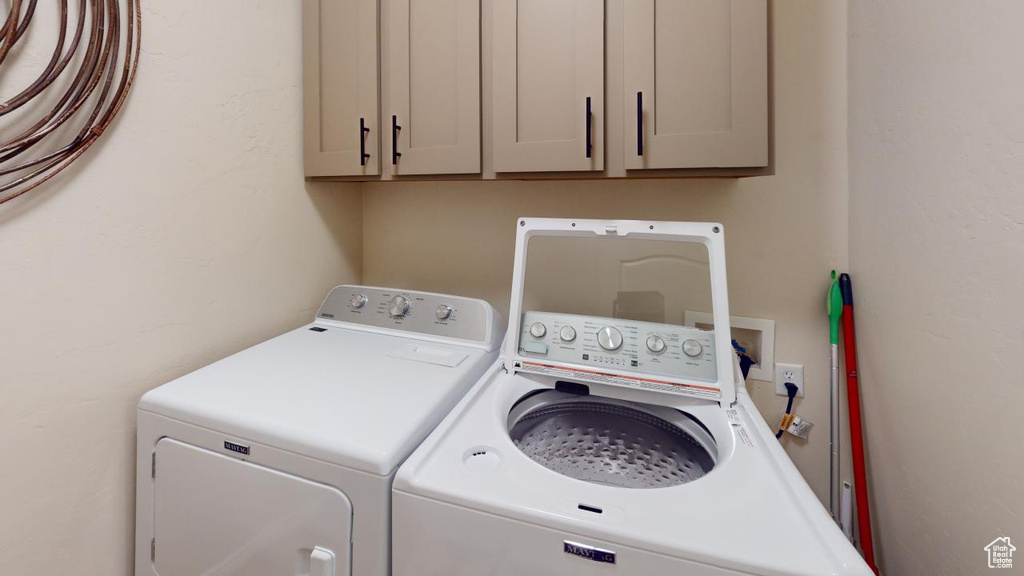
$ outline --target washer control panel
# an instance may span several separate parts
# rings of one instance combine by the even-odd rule
[[[482,301],[470,298],[421,292],[357,286],[338,286],[332,290],[318,310],[317,318],[424,334],[486,343],[489,335],[490,322],[496,321],[487,305]]]
[[[608,368],[640,374],[650,374],[712,382],[716,381],[716,362],[714,344],[714,332],[691,327],[609,318],[529,311],[524,314],[519,342],[519,351],[521,356],[600,368]]]

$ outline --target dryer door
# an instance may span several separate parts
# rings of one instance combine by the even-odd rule
[[[350,572],[350,553],[352,506],[345,494],[335,488],[163,437],[156,445],[157,469],[155,481],[154,570],[161,576],[283,576],[348,576]]]

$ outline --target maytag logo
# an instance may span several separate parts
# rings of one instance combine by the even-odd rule
[[[605,550],[579,543],[568,541],[563,541],[563,551],[567,554],[578,556],[592,561],[612,564],[616,564],[616,553],[611,551]]]
[[[238,453],[244,455],[250,455],[250,450],[249,446],[242,445],[238,444],[228,441],[224,441],[224,448],[227,450]]]

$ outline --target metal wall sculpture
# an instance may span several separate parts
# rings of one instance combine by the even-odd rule
[[[0,204],[16,198],[51,179],[83,155],[111,123],[123,105],[132,85],[138,65],[141,34],[140,0],[70,0],[47,1],[58,13],[59,30],[52,55],[38,76],[10,97],[0,94],[0,178]],[[10,74],[6,68],[17,65],[19,53],[18,42],[25,36],[36,15],[37,0],[10,0],[10,11],[0,31],[0,75]]]

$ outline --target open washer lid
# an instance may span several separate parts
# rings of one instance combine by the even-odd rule
[[[731,404],[737,399],[730,331],[723,227],[720,223],[520,218],[518,224],[508,331],[503,350],[506,366],[516,372],[540,373],[577,381],[643,389],[668,396],[689,396]],[[710,307],[714,325],[708,331],[686,326],[675,310],[659,318],[634,313],[645,306],[643,294],[664,298],[665,293],[634,291],[625,295],[642,297],[628,306],[620,306],[624,293],[619,291],[612,310],[594,314],[597,308],[584,306],[582,315],[573,304],[592,298],[591,290],[579,280],[598,266],[609,267],[607,260],[621,256],[623,269],[639,262],[656,269],[676,261],[698,260],[655,252],[636,258],[633,250],[619,250],[632,241],[645,241],[633,245],[650,245],[698,247],[707,295],[704,306]],[[536,302],[525,302],[529,264],[546,259],[549,249],[569,258],[563,266],[546,261],[539,281],[559,295],[536,308]],[[617,244],[594,244],[597,253],[583,251],[579,245],[598,240]],[[654,338],[655,349],[666,343],[665,352],[652,353],[646,338]],[[568,325],[573,339],[560,338],[559,328]],[[615,349],[597,347],[598,341],[604,346],[610,333]],[[553,243],[543,239],[569,239],[556,250]],[[701,351],[695,357],[682,351],[685,345]],[[539,282],[535,272],[528,282],[532,290]],[[634,314],[621,311],[632,306]],[[535,253],[530,259],[531,243]]]

